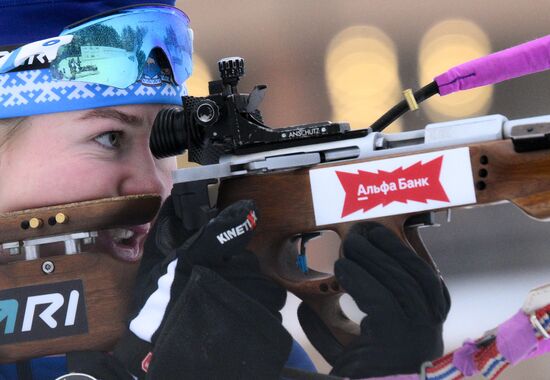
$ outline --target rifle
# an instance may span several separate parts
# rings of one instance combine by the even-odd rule
[[[130,298],[138,267],[137,263],[122,262],[108,255],[93,251],[85,252],[86,246],[93,244],[100,230],[118,228],[147,223],[153,219],[160,205],[160,195],[138,195],[101,199],[0,214],[0,246],[4,263],[0,267],[0,363],[10,363],[29,358],[86,349],[95,350],[109,350],[126,329]],[[58,256],[40,257],[40,249],[48,244],[62,244]]]
[[[534,218],[546,220],[550,215],[550,115],[510,121],[500,114],[428,125],[422,130],[391,134],[380,132],[388,125],[420,102],[436,94],[444,95],[457,91],[497,82],[548,68],[550,35],[451,69],[420,90],[406,94],[406,99],[395,106],[366,130],[351,131],[347,123],[326,122],[273,129],[264,124],[258,106],[265,94],[266,85],[258,85],[248,94],[239,94],[237,84],[244,71],[244,60],[236,56],[218,61],[221,80],[209,82],[209,95],[205,97],[182,97],[183,109],[161,110],[155,121],[151,138],[151,150],[156,157],[168,157],[188,150],[190,160],[203,166],[180,169],[173,173],[174,184],[172,196],[178,215],[187,230],[197,229],[217,214],[218,210],[240,199],[254,199],[260,212],[260,221],[249,248],[258,256],[263,271],[310,306],[326,324],[339,342],[346,346],[359,332],[359,327],[345,316],[338,303],[343,292],[332,275],[307,268],[306,242],[324,231],[335,231],[342,241],[354,223],[369,219],[386,226],[436,270],[436,266],[424,245],[418,231],[418,227],[433,225],[433,212],[455,208],[510,201]],[[211,202],[211,187],[218,185],[217,202]],[[299,319],[306,333],[309,328],[307,318],[299,314]]]
[[[305,252],[307,241],[320,230],[332,230],[344,238],[351,225],[360,220],[371,219],[387,225],[406,243],[435,267],[417,232],[418,226],[431,224],[431,212],[443,209],[510,200],[534,217],[545,218],[550,212],[550,159],[547,153],[550,117],[510,121],[498,115],[461,121],[432,124],[422,130],[389,135],[380,130],[410,108],[409,103],[419,102],[447,88],[431,83],[397,105],[367,130],[351,131],[347,123],[327,122],[275,129],[264,126],[258,106],[265,95],[266,86],[258,86],[249,94],[238,94],[237,83],[244,70],[244,62],[238,58],[219,61],[222,80],[209,83],[210,96],[202,98],[183,97],[184,109],[168,109],[157,116],[151,138],[151,149],[157,157],[172,156],[188,148],[190,159],[204,166],[174,171],[173,200],[184,227],[189,230],[197,229],[217,214],[217,210],[238,199],[255,199],[262,215],[251,249],[258,255],[263,271],[309,304],[327,324],[342,343],[346,344],[360,330],[341,313],[338,300],[343,291],[331,275],[308,269]],[[137,265],[121,263],[105,255],[79,252],[78,246],[92,241],[96,230],[146,223],[153,218],[159,206],[159,197],[143,195],[100,200],[4,214],[0,214],[0,243],[3,250],[25,259],[1,266],[0,323],[4,328],[0,343],[0,362],[11,362],[31,357],[77,350],[109,350],[125,328],[129,300]],[[311,186],[311,177],[321,178],[330,171],[340,171],[356,189],[349,198],[342,185],[325,188],[340,193],[338,202],[347,203],[346,216],[342,207],[337,215],[322,215],[322,211],[337,204],[330,192],[323,195]],[[441,174],[448,173],[448,162],[459,166],[462,179],[468,177],[467,197],[457,202]],[[33,246],[55,241],[64,242],[67,255],[42,258]],[[376,174],[381,181],[352,184],[366,172]],[[439,183],[437,197],[422,192]],[[217,202],[211,202],[211,187],[218,185]],[[397,196],[390,204],[385,204],[382,195]],[[401,203],[408,207],[387,212],[393,205]],[[407,170],[417,177],[394,176]],[[470,85],[461,81],[448,81],[454,85]],[[42,321],[33,325],[33,315]],[[432,171],[424,175],[425,166]]]

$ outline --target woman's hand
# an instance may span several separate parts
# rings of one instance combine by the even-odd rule
[[[114,349],[114,356],[131,374],[140,378],[179,378],[183,372],[190,378],[250,378],[277,379],[289,355],[292,339],[282,326],[280,312],[286,300],[286,291],[261,274],[257,257],[245,249],[254,232],[257,219],[254,201],[239,201],[229,206],[192,236],[184,230],[174,212],[171,198],[167,198],[146,242],[144,256],[140,266],[136,289],[136,308],[129,324],[129,329]]]
[[[300,320],[306,332],[316,347],[333,365],[332,374],[354,378],[380,376],[396,374],[417,373],[422,363],[437,358],[443,353],[442,326],[450,307],[450,298],[444,283],[438,274],[409,248],[404,245],[398,237],[382,225],[368,222],[354,225],[343,243],[343,257],[335,263],[335,275],[340,284],[350,295],[361,310],[367,314],[361,321],[361,334],[347,347],[342,347],[307,305],[303,304],[299,308]]]

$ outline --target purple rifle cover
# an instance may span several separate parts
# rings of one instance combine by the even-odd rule
[[[501,51],[468,62],[457,66],[436,77],[435,80],[439,88],[439,94],[443,96],[458,91],[496,83],[517,77],[545,70],[550,68],[550,35]]]

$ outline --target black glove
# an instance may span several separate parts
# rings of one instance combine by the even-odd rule
[[[311,341],[333,366],[332,374],[353,378],[383,376],[395,374],[417,373],[422,363],[439,357],[443,354],[442,326],[450,307],[450,298],[447,289],[438,273],[407,247],[388,229],[376,223],[367,222],[353,226],[343,244],[343,257],[335,263],[335,275],[340,284],[351,296],[366,315],[361,322],[361,334],[348,346],[344,348],[340,345],[312,310],[305,304],[300,305],[299,312],[300,321]]]
[[[191,237],[179,227],[180,223],[174,212],[170,197],[165,203],[145,245],[144,254],[137,280],[136,309],[126,333],[114,349],[114,356],[130,373],[140,378],[167,379],[180,377],[183,372],[190,378],[276,378],[288,357],[292,340],[282,326],[279,312],[286,300],[286,292],[261,274],[256,256],[245,250],[256,223],[254,202],[240,201],[228,207]],[[94,367],[81,361],[72,366],[71,370]],[[105,373],[104,366],[96,371],[88,370],[88,374]],[[177,249],[169,249],[185,239]],[[96,360],[98,367],[107,361]]]
[[[170,196],[163,204],[150,231],[144,246],[144,254],[141,260],[134,289],[134,299],[132,303],[132,310],[139,310],[143,305],[143,298],[145,294],[149,294],[165,268],[162,264],[169,256],[173,256],[173,251],[192,235],[192,231],[187,231],[182,228],[182,224],[176,215]],[[116,357],[106,352],[88,351],[71,352],[67,353],[67,367],[70,372],[88,374],[102,380],[133,379],[129,372],[141,373],[141,362],[152,349],[152,345],[136,339],[138,343],[131,351],[123,348],[125,341],[132,341],[136,338],[128,331],[119,344],[120,350],[126,352],[122,356],[125,362],[124,364]]]

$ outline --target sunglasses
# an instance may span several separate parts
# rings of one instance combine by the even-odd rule
[[[174,7],[159,4],[124,7],[80,21],[65,28],[59,36],[35,42],[22,46],[0,58],[0,73],[19,70],[30,64],[48,62],[53,79],[94,83],[121,88],[126,88],[140,79],[146,84],[148,78],[161,77],[163,82],[172,82],[181,85],[192,73],[193,32],[189,27],[189,19],[184,12]]]

